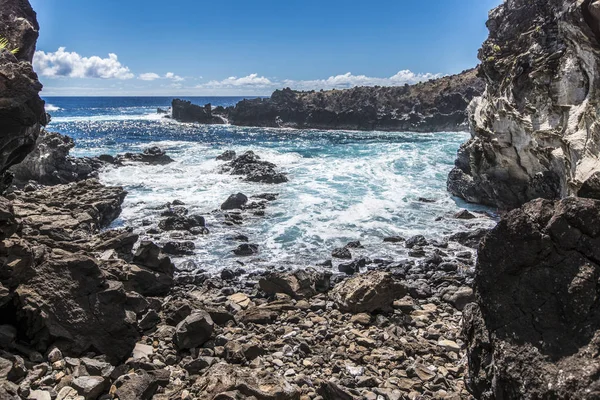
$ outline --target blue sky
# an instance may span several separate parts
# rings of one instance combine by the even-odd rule
[[[44,86],[45,95],[269,95],[275,88],[287,86],[299,89],[342,88],[358,85],[399,85],[462,71],[477,64],[476,52],[487,35],[485,24],[488,11],[502,0],[386,0],[364,1],[312,0],[229,0],[225,2],[193,0],[154,1],[122,0],[87,1],[77,0],[29,0],[37,12],[41,30],[34,64]]]

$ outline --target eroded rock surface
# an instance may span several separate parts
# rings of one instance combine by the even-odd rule
[[[10,166],[23,160],[32,149],[40,132],[41,127],[48,122],[44,108],[44,103],[38,95],[42,87],[31,65],[39,30],[36,15],[27,0],[0,0],[0,37],[4,38],[9,41],[8,49],[0,50],[0,127],[0,190],[0,194],[10,185],[11,177],[5,173]],[[8,50],[20,49],[14,55]]]
[[[468,347],[470,386],[476,397],[486,399],[507,399],[572,398],[591,399],[600,397],[600,384],[598,380],[600,343],[600,282],[600,202],[589,199],[568,198],[560,201],[535,200],[509,213],[484,239],[480,247],[475,281],[477,304],[470,304],[465,310],[464,331]]]
[[[600,19],[597,0],[552,0],[548,1],[510,0],[492,11],[487,25],[491,33],[478,54],[481,61],[480,74],[488,84],[485,93],[474,100],[469,107],[469,120],[473,132],[472,138],[459,149],[456,167],[449,175],[448,188],[452,193],[469,201],[507,208],[514,208],[538,197],[552,199],[578,194],[598,198],[598,182],[600,142],[599,101],[600,91]]]

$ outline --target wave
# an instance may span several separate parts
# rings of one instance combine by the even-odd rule
[[[51,120],[56,123],[84,122],[92,122],[125,121],[171,121],[164,118],[162,114],[154,113],[149,114],[127,115],[103,115],[83,116],[61,117],[55,117]]]
[[[46,102],[45,107],[46,112],[50,112],[63,110],[61,109],[63,108],[54,105],[52,104],[47,103]]]

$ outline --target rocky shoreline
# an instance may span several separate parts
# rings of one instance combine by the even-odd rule
[[[22,50],[16,56],[0,48],[4,101],[0,103],[1,140],[0,165],[0,399],[63,400],[206,399],[309,400],[370,399],[600,399],[600,200],[566,195],[596,196],[597,120],[590,120],[598,104],[595,83],[598,59],[598,0],[558,2],[507,1],[490,14],[490,38],[481,53],[488,89],[468,108],[475,135],[462,149],[449,181],[450,191],[467,199],[514,209],[504,215],[495,228],[461,232],[445,239],[418,236],[380,238],[386,243],[406,249],[407,257],[388,260],[362,255],[360,241],[331,250],[331,259],[311,268],[275,267],[260,272],[240,267],[221,269],[219,274],[205,273],[194,264],[173,262],[176,257],[195,251],[190,238],[210,234],[206,218],[221,218],[225,227],[234,227],[249,216],[260,218],[278,194],[271,192],[252,197],[234,192],[213,215],[192,214],[178,198],[155,210],[158,216],[146,224],[144,238],[128,227],[112,228],[127,194],[123,188],[103,186],[95,177],[102,168],[116,168],[129,163],[164,164],[174,161],[158,147],[138,153],[77,159],[69,156],[71,138],[41,130],[48,119],[38,94],[41,87],[30,65],[38,29],[35,14],[26,0],[0,0],[0,34]],[[221,171],[249,182],[283,185],[293,177],[251,151],[239,154],[229,150],[219,156]],[[271,109],[276,101],[299,103],[320,95],[285,91],[269,102],[255,101],[241,107]],[[232,252],[242,258],[254,255],[261,244],[232,233]],[[305,127],[304,114],[287,120]],[[203,117],[213,119],[214,109],[202,107]],[[475,216],[464,210],[454,217],[468,220]],[[372,118],[360,128],[374,129]],[[554,137],[560,125],[562,138]]]
[[[227,122],[239,126],[292,128],[301,129],[326,129],[400,131],[409,132],[452,132],[468,129],[466,108],[474,97],[482,94],[484,88],[483,81],[477,77],[477,69],[471,69],[456,75],[444,77],[416,84],[399,87],[362,87],[340,90],[302,92],[292,90],[288,88],[275,91],[270,98],[262,99],[242,100],[233,107],[218,107],[213,110],[210,104],[201,106],[177,99],[172,101],[171,118],[183,122],[196,122],[204,124],[222,124]]]

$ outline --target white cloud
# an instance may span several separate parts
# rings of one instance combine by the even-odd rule
[[[251,88],[265,88],[273,86],[277,86],[277,82],[273,82],[267,78],[263,76],[259,76],[255,73],[244,77],[239,78],[234,76],[225,79],[220,81],[213,80],[205,84],[198,85],[197,88],[209,88],[213,89],[222,88],[238,88],[242,87]]]
[[[83,57],[75,52],[67,52],[65,47],[61,47],[55,52],[36,51],[33,62],[34,68],[38,74],[48,77],[96,78],[109,79],[113,78],[122,79],[130,79],[135,76],[128,68],[120,63],[116,54],[110,52],[107,58],[101,58],[97,56],[87,57]]]
[[[180,82],[184,80],[185,79],[171,72],[167,72],[165,75],[166,80],[167,79],[170,79],[174,81],[175,82]]]
[[[423,74],[415,73],[409,70],[403,70],[390,77],[385,78],[371,77],[364,75],[354,75],[349,72],[341,75],[331,76],[327,79],[307,80],[293,80],[289,79],[281,80],[272,80],[254,73],[244,77],[230,77],[220,81],[212,80],[207,83],[196,86],[196,88],[203,89],[236,89],[240,90],[259,89],[268,89],[272,90],[285,87],[289,87],[293,89],[302,90],[339,89],[350,88],[358,86],[400,86],[406,84],[411,84],[441,77],[443,74],[421,73]]]
[[[160,79],[160,75],[159,75],[155,73],[144,73],[139,75],[139,79],[141,80],[148,81],[152,81],[158,79]]]

